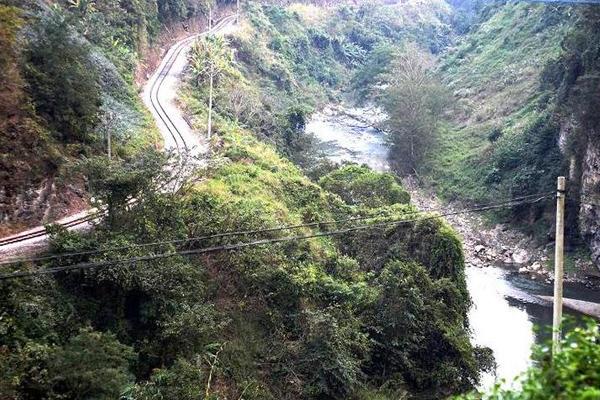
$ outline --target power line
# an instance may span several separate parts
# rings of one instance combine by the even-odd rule
[[[98,268],[126,263],[134,263],[178,256],[205,254],[216,252],[234,250],[254,246],[300,240],[344,234],[355,231],[393,225],[400,225],[409,223],[436,219],[448,216],[476,212],[488,211],[494,209],[517,206],[523,204],[530,204],[538,202],[551,196],[547,194],[536,199],[516,201],[509,203],[462,210],[423,218],[404,220],[394,220],[377,223],[356,226],[340,230],[314,233],[315,234],[268,239],[264,239],[242,243],[209,247],[189,250],[165,253],[144,256],[124,259],[83,263],[64,266],[35,271],[18,271],[11,273],[0,275],[0,280],[40,275],[51,274],[73,270],[85,270],[94,268]]]
[[[80,256],[101,254],[115,251],[119,251],[170,244],[184,244],[190,242],[195,242],[227,237],[258,234],[263,233],[271,233],[286,230],[291,230],[303,228],[313,227],[321,225],[331,225],[341,223],[345,223],[385,217],[384,212],[379,215],[375,215],[342,219],[337,220],[321,221],[301,224],[251,230],[225,232],[217,234],[188,238],[128,245],[110,248],[58,254],[47,256],[32,258],[14,258],[0,262],[0,266],[5,265],[10,265],[25,262],[36,262]],[[551,194],[555,192],[546,192],[516,197],[512,199],[485,205],[474,206],[477,208],[502,205]],[[443,211],[447,210],[447,206],[429,209],[410,211],[405,213],[405,215],[411,215],[423,213]]]

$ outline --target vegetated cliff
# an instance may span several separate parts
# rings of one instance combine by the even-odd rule
[[[3,0],[0,4],[0,48],[2,68],[0,103],[0,152],[0,233],[51,221],[72,211],[86,207],[88,196],[81,176],[74,175],[70,166],[74,160],[106,152],[106,135],[111,134],[115,156],[126,158],[145,148],[160,146],[160,141],[154,124],[138,97],[134,77],[137,65],[149,46],[153,45],[163,26],[185,21],[204,12],[200,4],[181,0],[105,1],[86,0],[49,2],[29,0]]]
[[[577,26],[563,42],[564,52],[554,63],[546,65],[545,82],[548,88],[554,92],[561,127],[559,143],[564,158],[568,161],[570,186],[569,191],[570,201],[568,210],[571,214],[570,222],[579,228],[578,232],[589,246],[594,263],[600,267],[600,122],[598,110],[600,106],[600,8],[579,9],[579,20]]]
[[[464,266],[460,241],[444,222],[432,219],[421,222],[381,226],[333,236],[273,243],[227,251],[125,263],[20,280],[1,281],[0,327],[4,333],[0,341],[0,390],[3,398],[87,396],[106,399],[122,394],[129,399],[196,399],[207,394],[212,398],[283,399],[395,399],[414,394],[433,399],[471,389],[488,358],[486,350],[471,347],[467,326],[468,294],[465,289]],[[92,261],[113,260],[292,236],[308,236],[378,221],[385,215],[397,219],[413,219],[415,209],[406,203],[409,198],[393,177],[349,166],[323,177],[323,186],[334,188],[334,195],[306,178],[299,169],[233,121],[223,118],[216,128],[218,142],[211,167],[192,176],[182,191],[173,194],[160,190],[171,177],[159,154],[145,154],[142,159],[110,166],[100,157],[87,162],[87,171],[97,184],[94,195],[114,205],[111,214],[87,235],[57,231],[52,242],[52,253],[108,250],[51,261],[40,268]],[[369,216],[375,217],[354,222],[318,224],[301,228],[182,242],[186,238],[204,237],[229,231],[243,231]],[[356,193],[367,193],[381,188],[379,205]],[[130,196],[139,200],[133,206],[118,200]],[[147,242],[162,242],[149,248],[131,245]]]
[[[569,175],[568,232],[571,249],[580,245],[580,234],[591,247],[594,259],[600,265],[596,206],[583,203],[583,196],[592,201],[597,190],[597,122],[590,110],[597,105],[598,37],[596,33],[598,13],[596,6],[540,4],[516,2],[499,2],[481,10],[479,23],[471,27],[458,43],[443,56],[439,68],[439,75],[452,91],[459,104],[452,114],[451,122],[438,136],[438,147],[422,170],[431,177],[432,182],[446,198],[478,202],[554,190],[557,175]],[[505,215],[545,241],[552,238],[553,204],[520,207]]]
[[[147,399],[243,398],[252,399],[356,399],[441,398],[473,388],[482,369],[490,366],[490,352],[470,345],[467,316],[470,301],[465,288],[464,265],[460,240],[442,220],[429,219],[323,236],[188,256],[177,255],[141,262],[135,261],[23,280],[2,281],[0,293],[0,349],[0,392],[5,398],[38,397],[77,397]],[[383,215],[398,219],[414,219],[416,209],[408,204],[409,198],[393,175],[376,173],[364,167],[348,166],[321,173],[317,184],[263,140],[297,136],[303,120],[287,106],[328,93],[307,90],[315,76],[300,72],[322,55],[325,67],[342,68],[329,43],[322,51],[312,42],[297,45],[307,61],[296,70],[285,59],[294,55],[287,36],[268,29],[276,18],[298,19],[291,10],[282,7],[262,6],[249,15],[265,19],[249,30],[260,35],[256,51],[247,59],[240,49],[253,50],[244,35],[233,39],[239,59],[216,82],[212,160],[206,168],[193,174],[176,194],[164,191],[176,168],[164,168],[164,154],[149,152],[109,165],[103,157],[94,157],[79,165],[93,184],[93,196],[113,205],[110,215],[91,232],[84,235],[56,230],[50,253],[107,249],[104,253],[82,254],[50,261],[40,268],[92,261],[113,260],[292,236],[310,236],[380,221]],[[207,82],[191,75],[182,97],[196,127],[205,128]],[[245,231],[360,217],[357,221],[315,224],[301,228],[191,240],[230,231]],[[256,59],[271,61],[266,69],[256,72],[267,85],[259,86],[244,78]],[[268,73],[278,63],[289,75],[290,88],[284,84],[277,90],[280,74]],[[294,36],[309,37],[309,28],[299,24],[290,25]],[[282,100],[287,107],[270,109],[267,94]],[[340,13],[354,26],[358,7]],[[259,46],[277,41],[285,45],[279,50]],[[133,246],[145,242],[162,242],[152,247]],[[139,200],[133,205],[126,203],[131,196]],[[376,202],[366,194],[377,193]]]

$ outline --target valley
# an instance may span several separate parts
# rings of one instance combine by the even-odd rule
[[[9,74],[0,80],[1,215],[0,272],[0,398],[195,399],[419,399],[596,398],[600,377],[588,366],[599,355],[597,323],[567,309],[560,352],[550,353],[554,195],[556,175],[568,176],[565,306],[586,310],[599,302],[596,218],[596,117],[599,58],[598,6],[505,1],[452,0],[351,3],[194,2],[181,0],[0,1],[0,61]],[[86,228],[77,227],[82,210],[102,210],[95,218],[81,217]],[[23,245],[8,235],[29,228]],[[67,226],[54,223],[69,214]],[[557,372],[566,385],[555,384]]]

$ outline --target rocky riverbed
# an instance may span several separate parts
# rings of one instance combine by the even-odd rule
[[[498,266],[546,283],[551,284],[554,279],[552,259],[554,250],[553,243],[541,245],[533,239],[519,231],[504,224],[496,224],[492,226],[480,215],[471,213],[448,215],[447,220],[462,237],[467,265],[480,268],[491,266]],[[436,209],[442,207],[450,212],[460,213],[465,207],[456,203],[444,204],[433,194],[419,186],[413,178],[406,178],[402,181],[411,194],[413,202],[421,209]],[[575,260],[576,270],[581,271],[577,274],[567,272],[564,279],[568,282],[584,284],[588,288],[600,288],[600,281],[597,277],[596,270],[591,261]]]

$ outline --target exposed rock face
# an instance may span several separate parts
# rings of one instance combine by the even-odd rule
[[[88,203],[82,178],[74,178],[69,182],[59,182],[53,177],[48,177],[36,186],[32,184],[21,188],[17,193],[10,193],[0,184],[0,235],[4,235],[44,223],[49,223],[76,211],[86,208]]]
[[[589,140],[581,165],[582,172],[581,181],[581,204],[579,212],[579,221],[581,233],[588,243],[592,254],[592,258],[596,267],[600,267],[600,193],[597,192],[600,188],[600,150],[599,145]]]

